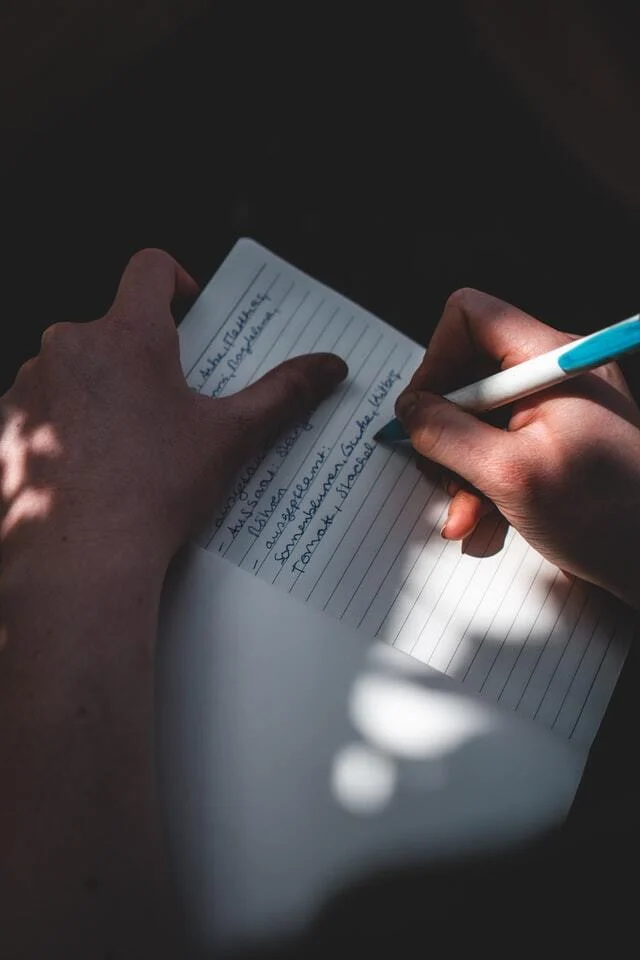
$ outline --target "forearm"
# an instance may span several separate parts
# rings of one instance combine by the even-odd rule
[[[177,956],[171,938],[173,909],[155,788],[153,738],[153,654],[161,585],[170,558],[220,502],[241,466],[261,454],[267,442],[304,419],[347,375],[347,366],[336,356],[322,353],[292,358],[232,396],[217,399],[193,392],[184,379],[172,303],[196,299],[198,287],[177,262],[161,251],[144,250],[132,258],[123,274],[113,305],[102,318],[83,324],[57,324],[45,331],[39,356],[21,368],[11,389],[0,400],[0,610],[6,641],[0,657],[0,892],[4,914],[0,929],[0,957],[10,956],[2,937],[20,942],[20,957],[143,957]]]
[[[5,918],[0,938],[8,937],[1,954],[11,956],[10,944],[30,945],[34,956],[104,956],[112,949],[116,956],[163,955],[173,923],[153,765],[153,655],[163,564],[123,544],[122,551],[72,547],[66,556],[23,554],[5,561],[0,582],[5,643],[0,662],[0,765],[3,771],[0,816],[2,896]]]

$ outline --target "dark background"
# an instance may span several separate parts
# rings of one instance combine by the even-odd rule
[[[20,363],[37,352],[42,330],[57,320],[90,320],[107,309],[128,256],[143,246],[163,246],[205,284],[238,236],[248,235],[426,344],[448,294],[461,285],[473,285],[512,302],[558,327],[585,333],[637,313],[640,214],[639,77],[634,42],[639,24],[635,4],[543,3],[514,14],[514,4],[451,3],[410,13],[399,4],[357,8],[298,4],[286,10],[266,5],[187,3],[153,32],[163,5],[140,4],[141,19],[114,10],[104,42],[71,12],[64,55],[24,81],[22,39],[38,37],[33,64],[59,21],[39,18],[37,3],[27,3],[32,19],[14,20],[15,47],[4,51],[5,143],[1,160],[4,300],[0,354],[0,391],[8,388]],[[464,912],[474,902],[519,888],[561,889],[565,898],[588,886],[605,923],[620,910],[637,845],[636,750],[638,654],[632,651],[596,744],[565,836],[506,866],[470,866],[447,875],[438,889]],[[640,396],[640,362],[633,357],[623,364],[636,395]],[[421,881],[410,879],[419,899]]]

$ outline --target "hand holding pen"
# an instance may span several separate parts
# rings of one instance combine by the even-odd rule
[[[633,604],[640,605],[640,561],[637,546],[640,541],[640,413],[617,366],[604,360],[638,346],[640,317],[581,341],[539,322],[511,305],[474,290],[462,290],[450,296],[424,359],[395,406],[397,416],[417,453],[458,476],[443,533],[446,539],[463,539],[472,532],[489,501],[539,552],[561,569],[600,585]],[[491,409],[515,399],[507,430],[497,429],[463,408],[449,389],[462,383],[472,385],[460,392],[474,409]],[[497,369],[505,371],[492,380],[486,376]]]

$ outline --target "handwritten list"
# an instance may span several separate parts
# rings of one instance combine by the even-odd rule
[[[251,241],[240,240],[180,327],[181,357],[188,384],[195,390],[215,398],[238,391],[284,360],[307,352],[332,351],[348,361],[350,376],[327,401],[242,471],[215,515],[199,537],[200,545],[372,637],[376,636],[459,680],[463,685],[530,717],[587,747],[594,738],[621,669],[633,626],[626,609],[606,596],[564,576],[525,543],[515,531],[509,530],[503,544],[497,522],[474,537],[468,553],[439,537],[449,499],[421,475],[408,451],[392,450],[373,443],[373,435],[393,414],[394,401],[422,358],[423,348],[364,310]]]

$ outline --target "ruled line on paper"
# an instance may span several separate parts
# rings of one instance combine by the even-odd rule
[[[186,376],[216,397],[252,383],[272,366],[290,357],[319,349],[338,352],[350,363],[349,379],[323,404],[241,472],[205,535],[207,547],[287,593],[323,610],[370,636],[379,636],[490,698],[576,740],[594,738],[619,670],[630,635],[628,619],[621,615],[619,623],[602,616],[587,586],[562,577],[511,529],[501,545],[500,525],[489,528],[475,555],[461,553],[459,545],[443,541],[437,532],[449,500],[443,492],[412,471],[409,453],[373,443],[374,432],[392,415],[395,398],[421,360],[424,349],[362,309],[255,244],[240,242],[205,292],[203,304],[181,331],[181,346],[191,358]],[[208,316],[207,303],[216,307]]]

